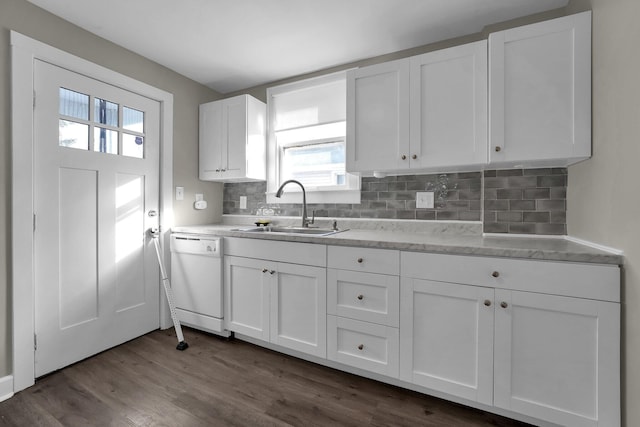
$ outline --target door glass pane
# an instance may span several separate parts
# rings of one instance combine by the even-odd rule
[[[94,144],[93,151],[112,154],[118,154],[118,132],[111,130],[96,127],[94,130]]]
[[[65,120],[59,120],[59,146],[64,147],[84,150],[88,150],[89,146],[89,127],[88,125]]]
[[[130,131],[142,133],[144,132],[144,112],[127,107],[123,107],[123,128]]]
[[[128,134],[123,134],[123,138],[122,155],[131,157],[140,158],[144,158],[144,137],[140,136]]]
[[[107,101],[99,98],[95,98],[94,101],[94,120],[99,123],[115,127],[119,126],[118,125],[118,104]]]
[[[89,116],[89,96],[84,94],[63,88],[59,88],[59,114],[65,116],[71,117],[84,120],[88,120]]]

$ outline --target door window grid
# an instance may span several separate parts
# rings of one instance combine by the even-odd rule
[[[144,112],[96,97],[60,87],[59,92],[59,146],[67,148],[126,156],[127,157],[144,158]],[[89,105],[95,106],[92,110]]]

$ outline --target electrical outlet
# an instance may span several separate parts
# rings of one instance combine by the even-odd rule
[[[430,209],[434,208],[434,192],[416,192],[416,208],[423,208]]]
[[[247,209],[247,197],[245,196],[240,196],[239,201],[240,209]]]
[[[184,200],[184,187],[176,187],[175,192],[175,197],[176,201],[179,201]]]

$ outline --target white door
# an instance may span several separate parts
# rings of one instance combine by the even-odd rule
[[[35,181],[34,197],[35,283],[36,377],[55,370],[141,335],[159,327],[159,279],[153,244],[145,233],[146,228],[157,226],[159,182],[159,103],[124,90],[40,61],[35,61]]]

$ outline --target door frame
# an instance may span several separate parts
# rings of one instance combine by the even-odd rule
[[[163,248],[168,248],[169,231],[173,223],[173,202],[172,198],[173,176],[173,95],[169,93],[23,35],[14,31],[10,31],[12,80],[11,97],[12,119],[12,159],[11,242],[12,338],[13,388],[14,393],[35,384],[35,360],[34,337],[35,333],[34,228],[34,107],[34,60],[40,60],[130,91],[159,102],[160,106],[160,190],[159,199],[161,240]],[[160,328],[168,328],[171,323],[164,296],[161,292],[160,315]],[[165,264],[169,265],[169,254],[166,249],[163,254]]]

